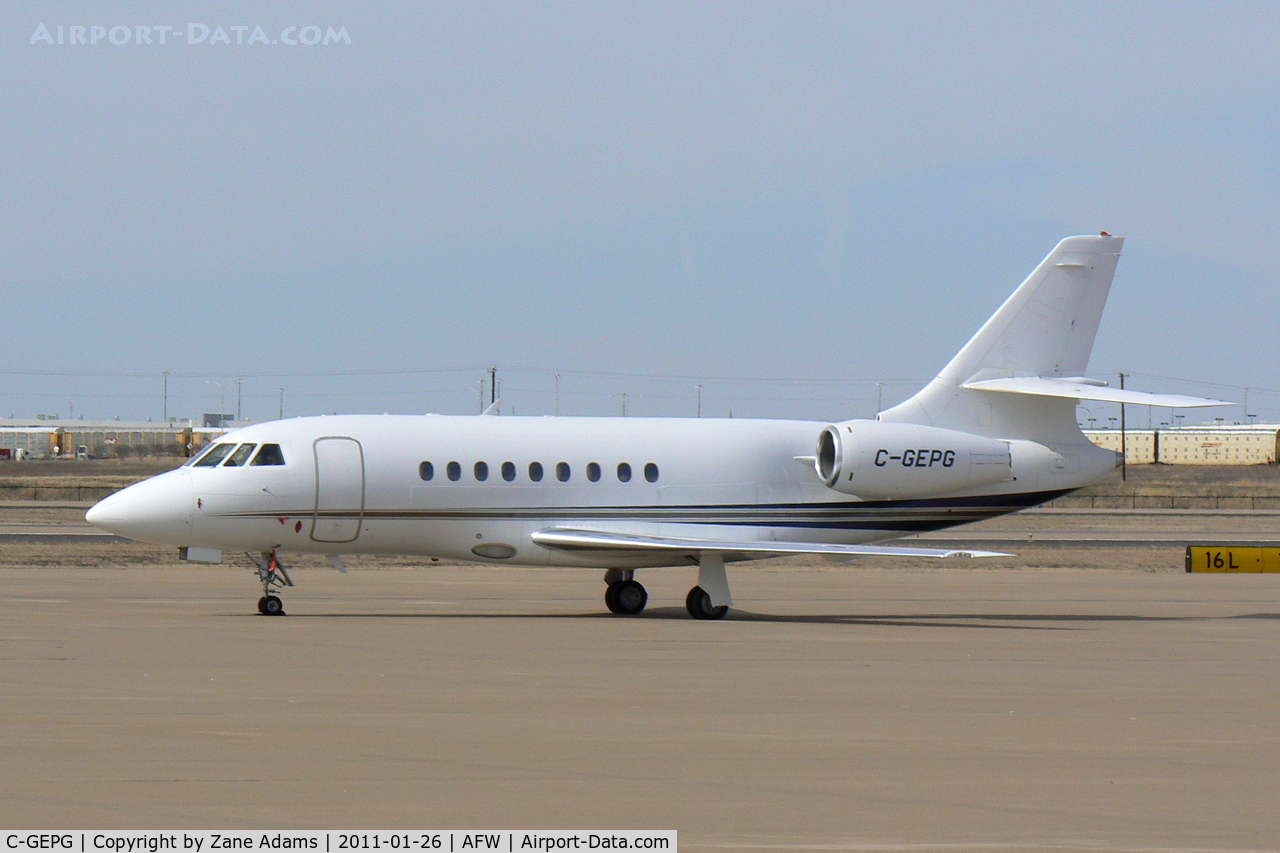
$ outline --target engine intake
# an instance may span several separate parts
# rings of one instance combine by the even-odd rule
[[[832,489],[866,498],[891,499],[933,496],[1013,480],[1010,446],[1003,441],[953,430],[917,425],[854,420],[828,426],[818,436],[815,453],[815,468],[819,477]]]

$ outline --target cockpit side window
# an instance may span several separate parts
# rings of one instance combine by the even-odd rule
[[[215,467],[236,445],[228,443],[226,444],[216,444],[201,456],[193,463],[193,467]]]
[[[224,467],[235,467],[244,465],[257,445],[250,443],[246,443],[240,445],[231,455],[224,464]]]
[[[286,464],[282,451],[278,444],[269,443],[263,445],[250,464],[254,466],[264,465],[279,466]]]

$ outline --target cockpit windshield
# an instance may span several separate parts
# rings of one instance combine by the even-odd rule
[[[192,463],[193,467],[215,467],[236,445],[227,443],[225,444],[216,444],[200,456]]]
[[[239,467],[247,465],[252,466],[285,466],[286,460],[279,444],[269,443],[259,445],[255,443],[219,443],[209,447],[187,464],[194,467]]]
[[[224,467],[235,467],[243,465],[248,459],[255,448],[257,444],[248,443],[240,445],[230,456],[224,464]]]
[[[263,444],[258,453],[250,464],[254,466],[267,465],[272,466],[285,465],[285,460],[279,444],[268,444]]]

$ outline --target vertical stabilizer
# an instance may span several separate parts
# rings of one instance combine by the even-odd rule
[[[880,414],[880,420],[937,426],[1004,438],[1025,438],[1038,441],[1075,441],[1079,436],[1074,400],[986,393],[962,387],[966,383],[992,379],[1028,377],[1076,377],[1084,375],[1124,239],[1100,235],[1064,238],[927,387],[908,400]]]

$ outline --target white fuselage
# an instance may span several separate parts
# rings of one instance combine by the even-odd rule
[[[534,543],[534,532],[556,526],[642,535],[763,542],[868,543],[973,521],[1023,508],[1091,482],[1114,467],[1115,455],[1089,444],[1029,452],[1011,443],[1012,479],[941,496],[922,488],[920,499],[868,500],[829,488],[813,470],[815,442],[827,423],[788,420],[417,416],[313,416],[261,424],[230,432],[217,442],[236,446],[279,444],[284,464],[204,467],[190,464],[124,490],[93,508],[92,522],[132,538],[175,546],[252,552],[369,553],[418,555],[496,563],[634,568],[685,561],[664,553],[595,553],[549,549]],[[904,482],[925,481],[929,469],[912,465],[898,471]]]

